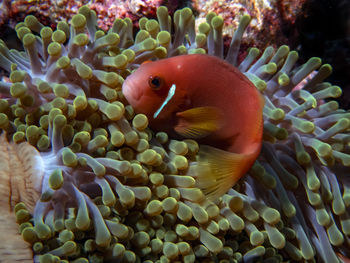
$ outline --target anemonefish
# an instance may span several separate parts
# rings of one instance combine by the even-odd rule
[[[251,81],[234,66],[214,56],[198,54],[178,56],[142,64],[123,83],[122,90],[124,95],[136,113],[142,113],[148,116],[150,127],[155,130],[164,131],[175,137],[197,139],[200,145],[198,164],[199,170],[196,180],[198,186],[208,198],[215,199],[226,193],[250,168],[260,153],[262,141],[263,121],[262,110],[263,112],[264,101],[260,93]]]
[[[350,263],[350,259],[347,257],[338,252],[336,253],[338,257],[341,261],[343,263]]]

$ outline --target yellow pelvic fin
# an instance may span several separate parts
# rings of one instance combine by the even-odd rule
[[[195,169],[197,186],[199,187],[208,199],[213,201],[226,193],[244,174],[253,162],[254,162],[252,154],[239,154],[225,151],[205,145],[200,147],[199,154],[199,160],[196,168]]]
[[[153,62],[151,60],[147,60],[143,62],[142,61],[141,65]]]
[[[211,133],[216,131],[220,128],[221,124],[222,116],[218,108],[212,107],[196,107],[198,108],[193,108],[182,112],[178,112],[176,115],[178,119],[178,122],[174,129],[179,134],[184,137],[189,138],[197,139],[202,138],[207,136]]]

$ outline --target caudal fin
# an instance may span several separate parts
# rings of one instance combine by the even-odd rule
[[[199,152],[199,160],[196,169],[195,168],[197,178],[196,179],[197,185],[202,191],[208,199],[213,201],[223,195],[244,175],[254,162],[257,154],[256,153],[248,154],[241,154],[229,152],[208,146],[201,146]]]

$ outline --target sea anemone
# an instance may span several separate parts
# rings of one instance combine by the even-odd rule
[[[349,136],[350,116],[330,99],[341,95],[341,88],[322,81],[331,73],[331,67],[314,58],[302,65],[297,64],[298,54],[284,45],[276,50],[269,46],[261,55],[258,49],[252,47],[242,62],[237,61],[241,38],[251,18],[247,15],[242,17],[225,59],[240,69],[255,85],[265,97],[264,120],[264,140],[261,155],[247,175],[229,192],[214,202],[208,201],[196,186],[195,179],[188,173],[196,159],[198,144],[193,140],[172,140],[165,132],[153,133],[148,127],[146,115],[135,114],[121,92],[122,81],[142,62],[183,54],[204,53],[224,58],[222,33],[223,19],[212,12],[208,14],[207,21],[195,29],[193,14],[189,8],[176,11],[172,20],[164,6],[157,9],[158,20],[143,18],[139,21],[140,29],[134,38],[130,19],[116,19],[111,29],[106,33],[98,29],[94,12],[84,5],[69,23],[59,22],[55,31],[40,24],[34,16],[27,16],[24,22],[15,27],[25,51],[9,50],[2,40],[0,44],[0,64],[11,75],[0,82],[0,126],[7,139],[22,146],[25,140],[40,152],[33,165],[36,171],[30,178],[36,187],[41,186],[35,208],[22,196],[14,200],[19,203],[13,208],[22,238],[32,246],[35,262],[98,262],[107,261],[140,262],[168,262],[172,261],[193,262],[197,259],[224,262],[280,262],[285,259],[339,262],[336,252],[349,257],[350,218],[348,212],[350,201],[350,190],[346,174],[350,171]],[[34,196],[35,189],[29,188],[24,190]]]

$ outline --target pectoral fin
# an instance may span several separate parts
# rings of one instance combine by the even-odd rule
[[[208,199],[213,201],[226,193],[247,171],[254,162],[256,157],[256,154],[241,154],[224,151],[216,148],[204,145],[200,147],[199,154],[199,160],[195,169],[194,168],[197,185],[202,191]]]
[[[193,108],[182,112],[178,112],[176,115],[178,119],[178,122],[174,129],[179,134],[184,137],[196,139],[205,137],[211,133],[216,131],[221,127],[222,116],[220,112],[217,108],[213,107],[196,107],[198,108]]]

